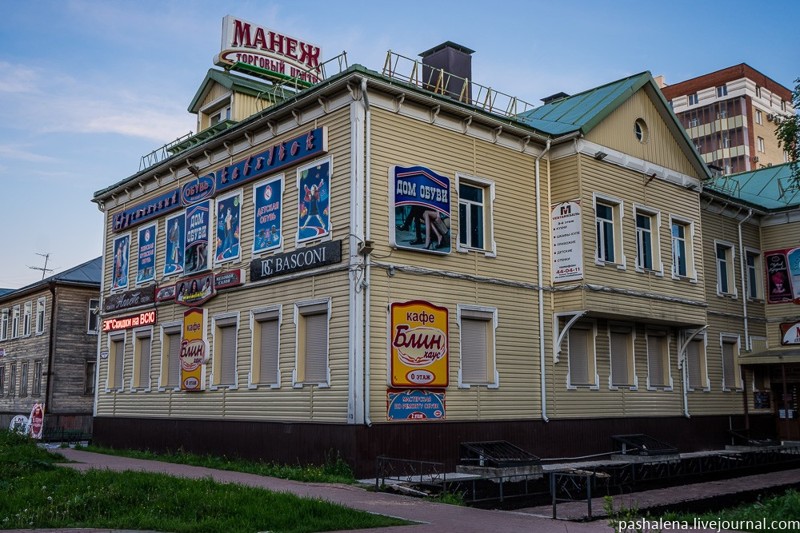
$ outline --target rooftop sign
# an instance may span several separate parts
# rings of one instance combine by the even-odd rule
[[[223,19],[222,30],[221,52],[215,58],[215,64],[222,67],[243,63],[265,70],[279,79],[298,78],[307,82],[316,83],[321,80],[320,61],[321,47],[277,32],[227,14]]]

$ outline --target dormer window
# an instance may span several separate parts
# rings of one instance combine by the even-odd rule
[[[209,115],[209,126],[212,127],[221,122],[231,119],[231,111],[230,104]]]

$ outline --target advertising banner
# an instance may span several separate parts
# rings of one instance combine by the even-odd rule
[[[136,314],[106,319],[102,320],[102,332],[109,332],[130,329],[143,326],[152,325],[156,323],[157,314],[155,310],[151,310]]]
[[[205,364],[207,360],[207,343],[205,338],[207,313],[205,309],[193,308],[184,312],[180,356],[181,378],[181,390],[193,392],[205,390]]]
[[[216,201],[217,207],[216,246],[215,263],[221,263],[238,259],[240,255],[240,236],[241,238],[240,226],[242,194],[240,189],[240,191],[226,197],[221,197]]]
[[[211,272],[205,274],[180,280],[176,285],[176,290],[175,301],[179,304],[194,307],[206,302],[216,294],[214,281],[215,277]]]
[[[412,420],[420,421],[427,420],[442,420],[446,419],[445,398],[445,392],[441,391],[437,392],[426,390],[387,390],[387,419],[391,421],[401,420],[405,421]]]
[[[257,281],[278,276],[338,263],[342,261],[342,240],[324,242],[311,246],[300,248],[291,252],[281,253],[263,258],[254,259],[250,265],[251,281]]]
[[[391,321],[390,338],[390,383],[391,387],[410,388],[423,386],[432,388],[447,387],[449,382],[449,348],[448,309],[423,301],[416,300],[402,303],[391,303],[390,308]]]
[[[282,199],[284,176],[280,176],[253,186],[254,216],[254,237],[253,252],[258,253],[281,248],[282,244]]]
[[[299,190],[298,222],[297,243],[304,242],[329,235],[330,228],[330,159],[326,159],[298,169],[297,186]]]
[[[554,282],[574,281],[583,279],[583,251],[581,211],[580,199],[556,204],[551,207],[552,253],[552,269]]]
[[[184,274],[191,274],[205,270],[209,267],[209,223],[210,201],[206,201],[186,208],[186,219],[184,269]]]
[[[166,246],[164,272],[164,276],[168,276],[174,274],[178,274],[183,272],[185,242],[185,215],[183,212],[167,219],[165,228],[166,234]]]
[[[390,205],[390,244],[399,248],[443,254],[451,252],[450,217],[451,209],[450,186],[450,178],[438,174],[427,168],[419,166],[409,167],[392,166],[389,171]]]
[[[157,224],[153,224],[138,230],[138,247],[137,276],[136,283],[140,284],[145,282],[154,280],[155,276],[156,243],[157,229]]]
[[[130,234],[125,234],[114,239],[113,244],[113,259],[112,282],[111,290],[121,290],[127,288],[129,284],[129,262],[130,240]]]
[[[103,310],[108,313],[130,308],[153,304],[155,297],[155,286],[149,286],[106,296],[103,300]]]
[[[764,253],[766,267],[767,289],[767,302],[771,304],[795,302],[800,304],[800,248],[791,248],[787,249],[769,251]]]
[[[791,323],[780,323],[781,337],[781,345],[800,345],[800,322],[795,322]]]

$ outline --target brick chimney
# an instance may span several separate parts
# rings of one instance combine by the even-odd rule
[[[471,56],[475,51],[450,41],[445,42],[419,54],[422,58],[423,68],[423,83],[425,88],[432,91],[437,90],[436,84],[439,80],[439,74],[438,69],[442,69],[445,73],[442,79],[444,94],[455,99],[459,99],[464,83],[462,79],[453,79],[449,74],[472,81]],[[466,98],[467,103],[471,101],[471,94],[468,86]]]

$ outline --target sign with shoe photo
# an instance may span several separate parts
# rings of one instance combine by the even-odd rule
[[[441,254],[449,254],[451,250],[450,211],[450,178],[439,175],[426,167],[418,166],[408,167],[392,166],[389,171],[390,207],[390,244],[397,248]]]

